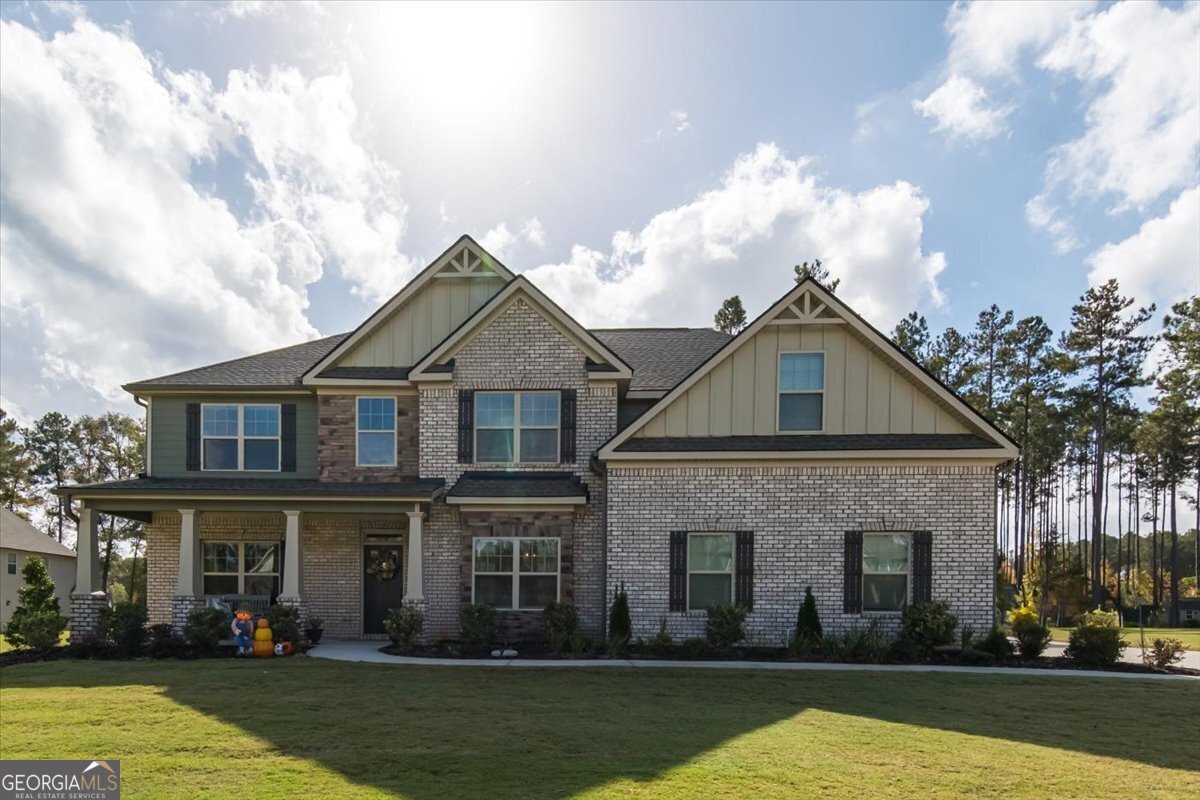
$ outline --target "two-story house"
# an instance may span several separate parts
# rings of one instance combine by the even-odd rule
[[[783,643],[807,585],[813,587],[828,630],[846,629],[875,614],[890,622],[905,604],[928,598],[948,599],[963,623],[985,629],[992,621],[995,467],[1017,454],[1011,440],[825,289],[811,280],[792,287],[737,337],[702,328],[585,329],[522,276],[513,274],[469,237],[462,237],[353,332],[127,385],[147,412],[146,474],[134,480],[65,488],[80,507],[80,543],[72,625],[76,635],[88,635],[105,596],[97,591],[96,514],[114,514],[145,522],[150,619],[180,625],[193,608],[212,603],[291,604],[323,619],[330,637],[381,635],[385,611],[408,602],[426,611],[425,639],[454,638],[466,603],[492,604],[509,638],[535,635],[541,609],[551,600],[575,604],[586,636],[600,636],[614,588],[625,586],[636,636],[653,636],[663,619],[676,638],[702,635],[706,609],[721,602],[746,605],[752,641]]]

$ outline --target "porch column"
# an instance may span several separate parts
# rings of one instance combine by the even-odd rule
[[[74,594],[89,595],[97,590],[102,592],[98,545],[98,521],[96,511],[85,506],[79,510],[79,517],[77,543],[76,576]]]
[[[423,513],[419,510],[407,513],[409,524],[407,548],[407,577],[405,597],[405,601],[423,601],[423,542],[422,529]]]
[[[192,598],[200,594],[200,583],[198,579],[200,571],[200,542],[197,524],[197,512],[193,509],[180,509],[181,518],[180,539],[176,596]]]
[[[301,569],[302,559],[300,531],[301,527],[301,511],[284,510],[286,521],[284,547],[284,559],[280,599],[294,600],[298,602],[302,595],[301,590],[302,582]]]

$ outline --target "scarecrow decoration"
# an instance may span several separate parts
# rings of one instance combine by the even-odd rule
[[[246,608],[242,607],[237,610],[231,625],[231,629],[234,635],[237,648],[236,656],[250,656],[253,630],[252,615]]]

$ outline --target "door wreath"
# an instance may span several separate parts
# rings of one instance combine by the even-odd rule
[[[397,564],[394,554],[384,551],[377,551],[371,554],[370,561],[366,569],[367,574],[372,576],[381,582],[386,582],[392,580],[395,576]]]

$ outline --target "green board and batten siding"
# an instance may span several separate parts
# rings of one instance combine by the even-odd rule
[[[278,479],[282,478],[317,479],[317,397],[292,394],[272,396],[257,393],[256,395],[227,395],[199,398],[155,396],[151,403],[151,477],[225,477]],[[187,471],[186,466],[186,408],[189,402],[202,402],[206,404],[279,404],[290,403],[296,406],[296,472]]]

